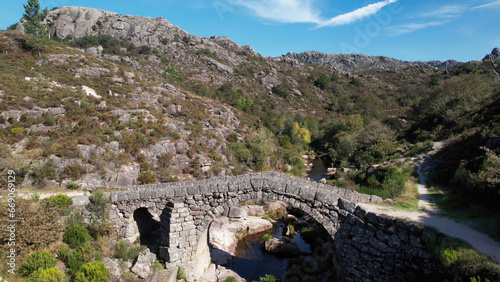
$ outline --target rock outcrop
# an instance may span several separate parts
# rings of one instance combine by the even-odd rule
[[[426,65],[439,68],[449,68],[459,63],[458,61],[450,60],[443,62],[439,61],[421,62],[411,62],[403,61],[383,56],[371,56],[360,54],[327,54],[316,51],[308,51],[301,53],[291,53],[273,59],[289,62],[291,60],[297,63],[319,65],[331,66],[338,70],[349,72],[355,72],[374,69],[391,69],[395,70],[417,65],[418,66]]]
[[[491,61],[500,60],[500,49],[498,48],[494,48],[491,53],[485,56],[482,61]]]

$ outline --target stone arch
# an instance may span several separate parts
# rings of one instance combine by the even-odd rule
[[[137,229],[140,237],[140,241],[141,245],[145,245],[152,250],[155,251],[159,245],[160,229],[160,220],[158,216],[152,214],[148,208],[142,207],[134,210],[132,217],[137,226]]]
[[[338,221],[338,216],[337,212],[332,212],[325,215],[314,207],[314,203],[297,197],[289,197],[278,194],[271,190],[266,192],[252,192],[243,197],[243,201],[240,201],[239,197],[232,197],[204,216],[203,219],[198,222],[197,227],[198,232],[197,235],[195,248],[193,248],[193,253],[200,253],[199,248],[208,249],[209,240],[208,235],[209,228],[214,219],[220,216],[227,215],[231,207],[238,206],[240,202],[251,201],[275,200],[282,202],[289,206],[299,209],[310,216],[326,229],[331,239],[334,243],[338,224],[334,223]],[[337,272],[341,271],[339,261],[335,256],[333,259],[333,264]],[[195,262],[194,265],[200,265],[199,263]],[[324,255],[319,253],[316,255]]]

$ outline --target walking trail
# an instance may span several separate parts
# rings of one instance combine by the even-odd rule
[[[419,175],[419,181],[418,188],[419,196],[418,211],[413,211],[403,210],[392,207],[370,204],[358,204],[368,211],[378,214],[384,214],[398,218],[406,219],[433,227],[445,234],[465,241],[475,249],[500,264],[500,243],[492,239],[486,235],[462,223],[457,222],[452,219],[445,217],[439,215],[440,211],[436,205],[431,202],[431,196],[426,185],[426,171],[428,168],[425,161],[418,166],[417,171]],[[437,144],[434,150],[438,150],[441,144]]]

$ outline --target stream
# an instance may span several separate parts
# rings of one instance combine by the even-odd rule
[[[263,242],[262,238],[265,233],[247,236],[239,240],[236,251],[236,255],[233,258],[233,262],[230,268],[247,281],[259,281],[259,278],[265,276],[266,274],[273,275],[280,277],[282,282],[286,273],[289,262],[307,257],[303,255],[295,257],[282,256],[266,252],[263,248]],[[318,158],[310,161],[314,166],[308,173],[307,178],[311,179],[315,181],[319,181],[324,178],[329,179],[329,176],[326,175],[329,163],[325,160]],[[300,233],[294,235],[292,240],[296,243],[302,254],[313,253],[311,245],[304,241]],[[281,221],[274,224],[273,229],[267,232],[277,238],[283,238],[282,231],[286,226]]]
[[[240,240],[239,240],[236,251],[236,255],[233,259],[233,263],[230,268],[248,281],[259,281],[259,277],[263,277],[267,274],[271,274],[281,278],[285,275],[288,263],[291,260],[300,257],[284,257],[266,252],[262,247],[262,239],[263,233],[254,235],[247,236]],[[302,238],[299,232],[297,235],[293,236],[293,240],[297,245],[301,252],[311,253],[311,246],[302,239]],[[275,238],[282,238],[282,230],[286,226],[282,223],[275,223],[273,230],[266,233],[271,233]]]
[[[324,178],[328,180],[330,179],[330,176],[327,176],[327,170],[329,166],[329,162],[320,158],[317,158],[310,161],[313,165],[312,169],[308,172],[306,177],[313,180],[317,182]]]

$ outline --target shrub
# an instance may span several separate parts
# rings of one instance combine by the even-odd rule
[[[262,239],[264,242],[272,238],[272,235],[269,233],[267,233],[263,235]]]
[[[281,84],[278,85],[273,87],[272,89],[272,93],[287,100],[291,98],[290,93],[291,92],[287,89]]]
[[[52,208],[57,208],[62,210],[66,210],[73,202],[72,198],[66,195],[60,194],[56,195],[53,195],[44,199],[41,201],[43,206],[45,207]]]
[[[43,124],[47,126],[51,126],[55,125],[55,118],[51,115],[44,115],[44,120]]]
[[[48,161],[45,165],[39,166],[34,167],[31,174],[34,179],[35,184],[40,185],[44,185],[46,179],[53,180],[56,178],[56,171],[52,164],[52,160]]]
[[[114,255],[115,258],[119,258],[124,260],[126,261],[131,260],[135,260],[139,254],[140,248],[132,245],[125,241],[121,240],[120,239],[115,246]]]
[[[457,253],[454,249],[450,248],[446,248],[441,254],[441,259],[446,266],[448,266],[452,264],[453,262],[457,260]]]
[[[324,74],[321,75],[321,76],[314,81],[314,85],[319,88],[323,90],[324,90],[330,87],[331,80]]]
[[[177,280],[185,280],[186,278],[186,274],[184,268],[180,267],[179,269],[178,267],[177,278],[176,276]]]
[[[156,175],[153,171],[147,171],[142,173],[141,173],[138,178],[138,181],[140,181],[142,185],[143,184],[153,184],[157,182]]]
[[[173,159],[173,155],[170,153],[162,153],[158,158],[158,166],[163,168],[167,168],[170,166]]]
[[[85,167],[80,164],[76,163],[72,163],[65,166],[64,170],[62,171],[61,178],[64,177],[66,178],[77,179],[81,178],[87,171]]]
[[[233,143],[237,142],[238,140],[238,134],[236,132],[232,132],[228,135],[227,140],[228,142]]]
[[[102,262],[97,261],[92,263],[87,263],[81,267],[79,271],[75,274],[75,282],[99,282],[104,281],[102,282],[108,281],[109,277],[109,271]]]
[[[82,185],[69,181],[67,184],[67,189],[74,190],[76,190],[80,188],[81,186]]]
[[[82,226],[77,225],[71,227],[64,233],[63,237],[63,241],[69,245],[73,248],[76,248],[82,245],[86,242],[91,239],[91,237],[86,229]]]
[[[170,81],[175,84],[180,84],[182,81],[182,79],[179,74],[179,71],[174,68],[173,66],[170,66],[164,71],[163,76],[164,78]]]
[[[297,158],[293,158],[291,162],[292,168],[292,169],[291,173],[296,176],[302,176],[305,174],[306,170],[306,168],[303,162],[300,158],[296,157]]]
[[[246,144],[238,143],[233,143],[229,145],[229,147],[234,153],[234,155],[240,163],[245,163],[243,164],[250,162],[250,161],[252,157],[252,152],[244,145]]]
[[[57,261],[55,256],[44,250],[36,252],[32,254],[22,263],[20,267],[19,272],[22,276],[29,276],[34,272],[40,269],[47,269],[55,266]]]
[[[67,263],[69,258],[69,255],[71,251],[70,247],[64,246],[63,247],[59,249],[58,256],[59,259],[64,262]]]
[[[111,202],[111,196],[106,197],[106,196],[103,192],[98,190],[94,194],[91,200],[92,200],[93,206],[93,213],[100,219],[106,220],[110,206]]]
[[[142,45],[138,50],[138,53],[141,54],[150,54],[152,51],[150,46],[146,45]]]
[[[363,84],[363,82],[359,77],[355,77],[351,80],[350,84],[354,86],[359,86]]]
[[[267,273],[264,277],[260,277],[259,280],[261,282],[278,282],[279,280],[279,278],[273,275],[268,275]]]
[[[52,268],[42,269],[40,269],[34,272],[29,276],[28,281],[37,282],[56,282],[63,281],[64,274],[58,269],[53,267]]]
[[[80,246],[78,249],[71,251],[68,253],[66,262],[70,270],[70,274],[75,275],[85,263],[89,262],[92,259],[91,250],[89,247],[85,246]]]

